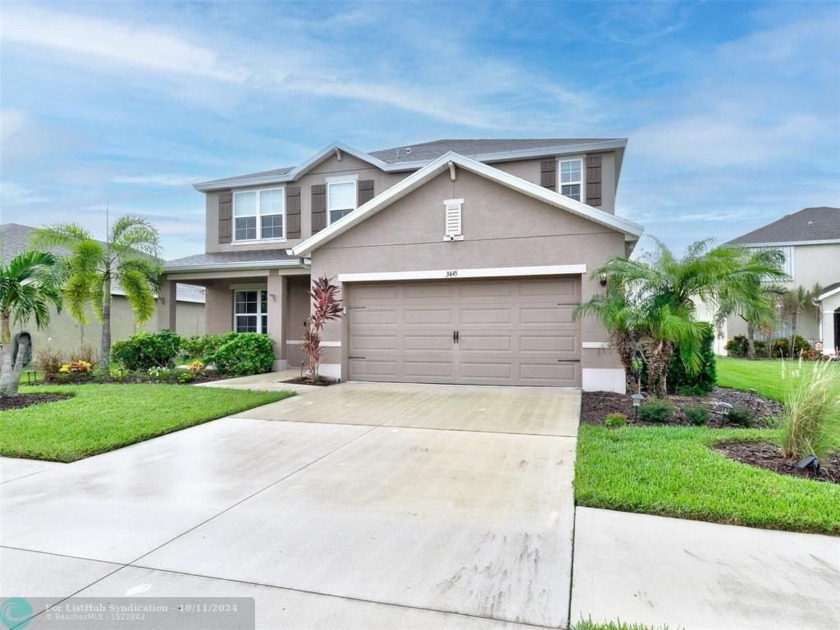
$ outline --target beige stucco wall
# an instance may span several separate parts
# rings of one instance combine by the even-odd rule
[[[835,244],[798,246],[794,248],[794,279],[793,286],[802,286],[807,289],[811,289],[816,282],[824,287],[836,282],[840,282],[840,243]]]
[[[410,175],[413,171],[386,173],[357,158],[345,154],[340,161],[334,156],[329,157],[311,171],[292,184],[301,187],[301,239],[289,239],[282,241],[219,244],[218,238],[219,192],[206,193],[206,252],[249,251],[272,249],[287,249],[312,235],[311,226],[311,186],[326,183],[327,178],[358,175],[358,180],[374,180],[374,194],[378,195]],[[615,167],[615,154],[611,152],[599,153],[602,158],[602,203],[600,209],[614,214],[616,188]],[[491,163],[494,167],[536,184],[540,185],[540,159]],[[236,188],[237,191],[284,186],[283,184]]]
[[[312,257],[312,277],[350,273],[585,264],[590,272],[610,257],[624,255],[624,235],[589,220],[549,206],[466,171],[460,170],[454,183],[447,172],[315,251]],[[464,198],[462,216],[464,240],[460,242],[443,242],[444,199]],[[584,350],[581,367],[621,367],[614,354]],[[606,331],[591,318],[582,320],[582,341],[600,342],[608,340]],[[325,330],[325,340],[342,341],[345,323],[331,323]],[[586,300],[602,288],[586,274],[582,284],[582,299]],[[342,363],[339,349],[329,348],[326,362]]]
[[[26,330],[32,334],[35,352],[48,347],[58,350],[68,362],[77,356],[80,348],[83,344],[91,346],[98,356],[101,338],[101,324],[89,311],[87,324],[81,324],[70,316],[66,310],[59,314],[53,313],[48,327],[39,331],[33,322],[14,325],[12,331]],[[112,302],[111,325],[112,343],[131,336],[141,331],[154,331],[159,329],[156,317],[143,326],[138,326],[126,298],[115,295]],[[185,335],[204,334],[204,305],[199,303],[177,302],[178,322],[177,333]]]
[[[218,192],[208,193],[206,203],[206,252],[247,251],[277,248],[287,249],[312,235],[311,220],[311,186],[324,184],[327,178],[358,175],[358,180],[374,180],[374,194],[379,194],[410,174],[409,172],[392,174],[383,172],[368,163],[349,155],[344,154],[340,161],[334,156],[329,157],[297,181],[288,185],[301,186],[301,239],[288,239],[282,242],[261,243],[257,242],[218,244],[218,219],[219,213]],[[236,191],[242,191],[270,187],[275,185],[256,186],[237,188]]]
[[[265,289],[269,291],[268,310],[269,335],[275,342],[275,355],[278,360],[286,360],[292,368],[299,366],[301,357],[299,344],[295,343],[303,337],[303,323],[309,315],[309,299],[307,293],[309,285],[309,276],[304,275],[290,276],[278,276],[275,271],[270,275],[213,280],[206,284],[207,324],[207,333],[218,334],[229,332],[233,329],[233,291],[238,290],[258,290]]]

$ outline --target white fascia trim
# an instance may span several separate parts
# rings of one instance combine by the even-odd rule
[[[625,234],[625,240],[635,241],[642,235],[644,228],[640,225],[579,202],[473,159],[450,152],[435,160],[336,222],[291,249],[295,256],[307,256],[318,247],[340,235],[445,171],[449,169],[449,162],[453,162],[462,168],[552,206],[575,214]]]
[[[797,241],[772,242],[766,243],[746,243],[732,242],[729,244],[746,248],[770,248],[796,246],[821,245],[836,244],[840,243],[840,239],[827,239],[823,240]]]
[[[341,347],[341,341],[321,341],[320,344],[321,347]],[[287,340],[286,343],[288,345],[302,345],[304,341],[300,340]]]
[[[338,274],[337,279],[340,283],[353,282],[362,282],[451,279],[513,277],[532,276],[585,275],[588,267],[584,264],[570,265],[485,268],[437,270],[426,270],[395,272],[379,272]]]
[[[611,348],[610,342],[589,342],[586,341],[582,342],[582,349],[607,349]]]
[[[195,265],[165,266],[164,273],[218,271],[243,270],[285,269],[286,268],[303,268],[299,260],[290,260],[288,261],[258,261],[240,262],[214,263],[211,265]]]
[[[281,184],[295,180],[338,149],[361,160],[371,164],[385,172],[398,172],[422,169],[432,162],[426,160],[422,161],[395,163],[387,163],[371,155],[348,146],[339,142],[330,145],[302,164],[283,174],[236,177],[200,182],[193,185],[194,189],[201,192],[207,192],[224,189],[267,184]],[[607,141],[554,146],[526,150],[499,152],[475,155],[472,159],[487,163],[511,161],[558,155],[596,151],[621,150],[626,149],[627,139],[617,139]]]
[[[837,288],[822,294],[817,298],[820,301],[827,298],[839,293],[840,293],[840,287],[837,287]]]

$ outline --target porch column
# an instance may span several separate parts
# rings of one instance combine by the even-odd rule
[[[267,289],[268,297],[267,304],[268,326],[268,333],[275,343],[275,360],[272,370],[277,371],[287,368],[287,357],[286,348],[289,307],[288,284],[286,276],[276,275],[270,275],[267,279]]]
[[[157,310],[157,329],[162,331],[166,329],[176,331],[177,305],[177,282],[169,280],[164,280],[160,290],[158,299],[160,303]]]

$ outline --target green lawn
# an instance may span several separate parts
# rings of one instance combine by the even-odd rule
[[[756,390],[759,395],[783,402],[790,379],[791,371],[800,369],[799,361],[763,360],[752,360],[717,357],[716,364],[718,386],[746,391],[752,388]],[[813,369],[815,362],[802,362],[801,369]],[[834,366],[840,380],[840,363]]]
[[[576,469],[576,499],[578,505],[773,529],[824,533],[840,535],[840,485],[784,476],[735,462],[708,448],[715,441],[770,439],[777,437],[777,431],[758,430],[657,427],[608,429],[583,424],[580,428]]]
[[[668,630],[668,626],[657,627],[653,627],[645,625],[625,623],[621,621],[600,623],[593,622],[591,619],[585,619],[573,624],[570,630]]]
[[[172,385],[139,384],[135,385],[88,385],[21,388],[22,393],[42,393],[73,394],[71,399],[0,412],[0,455],[53,461],[70,462],[172,432],[289,397],[291,392],[267,392]]]

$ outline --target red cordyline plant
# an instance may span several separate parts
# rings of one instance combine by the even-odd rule
[[[302,343],[303,351],[307,357],[307,370],[313,382],[317,382],[319,378],[318,370],[322,359],[321,340],[321,332],[326,322],[339,319],[342,314],[343,309],[341,300],[338,296],[340,289],[332,282],[332,278],[322,276],[313,281],[309,293],[313,303],[313,310],[308,320]]]

